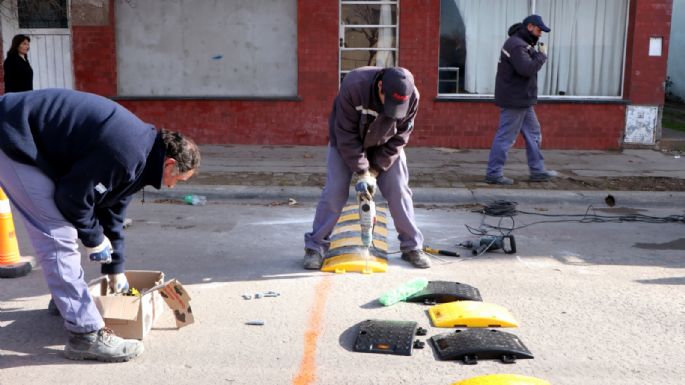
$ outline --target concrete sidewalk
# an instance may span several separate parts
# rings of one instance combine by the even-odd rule
[[[673,203],[673,198],[685,201],[685,159],[676,154],[646,149],[632,149],[621,152],[556,150],[544,150],[547,168],[560,172],[560,177],[551,182],[533,183],[527,181],[528,176],[525,149],[511,149],[504,174],[517,180],[513,186],[493,186],[483,182],[489,151],[440,148],[408,147],[407,155],[411,178],[410,182],[417,203],[442,203],[465,204],[499,198],[556,202],[569,201],[580,203],[602,199],[610,192],[619,192],[624,199],[642,201]],[[289,197],[298,200],[317,200],[326,178],[326,146],[211,145],[201,147],[203,159],[199,175],[171,190],[147,190],[146,194],[154,199],[177,199],[185,194],[206,195],[210,200],[241,199],[256,199],[286,202]]]

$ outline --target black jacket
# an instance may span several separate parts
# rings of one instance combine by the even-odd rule
[[[510,37],[505,42],[501,51],[496,78],[495,93],[495,102],[497,106],[505,108],[525,108],[537,104],[537,74],[547,59],[546,55],[536,50],[534,46],[537,42],[537,38],[531,34],[521,23],[513,25],[509,30]]]
[[[17,162],[36,166],[55,182],[54,200],[57,206],[66,219],[74,225],[84,246],[91,247],[99,245],[106,235],[112,243],[114,250],[112,264],[102,265],[102,273],[109,274],[123,272],[124,252],[123,222],[125,218],[125,211],[134,193],[147,185],[161,188],[165,147],[160,135],[154,127],[143,122],[125,108],[110,100],[93,94],[61,89],[46,89],[31,92],[6,94],[0,98],[0,149]]]
[[[399,152],[408,142],[414,126],[414,120],[417,113],[420,96],[416,87],[410,98],[410,106],[406,117],[398,120],[383,115],[383,107],[377,94],[377,85],[383,74],[383,67],[362,67],[349,72],[345,77],[341,85],[339,93],[335,99],[332,112],[329,118],[329,134],[331,146],[337,148],[348,167],[354,172],[366,171],[370,166],[379,171],[387,171],[399,157]],[[414,76],[405,70],[409,76]]]
[[[5,93],[14,92],[20,92],[33,90],[33,71],[28,61],[23,59],[17,53],[12,53],[6,58],[3,65],[4,75]]]

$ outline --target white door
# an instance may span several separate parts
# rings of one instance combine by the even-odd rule
[[[2,1],[0,16],[2,25],[3,50],[2,55],[3,61],[11,45],[12,38],[17,34],[26,34],[31,40],[28,58],[34,73],[33,84],[33,89],[50,88],[64,88],[73,89],[73,76],[71,38],[71,33],[68,27],[68,2],[64,0],[52,0],[46,1],[34,0]]]

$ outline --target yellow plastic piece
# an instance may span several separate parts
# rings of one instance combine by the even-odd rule
[[[432,306],[428,311],[434,326],[450,328],[453,327],[518,327],[518,323],[507,309],[495,304],[476,301],[458,301]]]
[[[358,222],[359,220],[359,216],[358,212],[353,212],[355,213],[344,214],[339,217],[338,223],[342,223],[350,221],[354,221]],[[377,215],[376,218],[376,222],[379,223],[387,224],[387,219],[385,216],[381,215]]]
[[[361,230],[359,224],[349,224],[351,225],[340,226],[336,226],[332,232],[331,237],[341,233],[350,232],[355,232],[359,233]],[[374,226],[374,235],[378,234],[378,235],[382,236],[387,237],[388,231],[386,227],[378,226]]]
[[[325,259],[321,271],[338,273],[357,272],[368,274],[372,273],[385,272],[387,271],[387,260],[371,255],[368,257],[368,261],[359,254],[344,254]]]
[[[336,249],[341,247],[350,246],[357,246],[362,247],[362,242],[361,237],[351,237],[347,238],[344,238],[332,241],[331,240],[330,249]],[[387,250],[387,243],[373,238],[373,246],[381,250]]]
[[[454,383],[451,385],[551,385],[550,383],[544,380],[527,376],[508,374],[496,374],[492,375],[488,375],[475,377]]]

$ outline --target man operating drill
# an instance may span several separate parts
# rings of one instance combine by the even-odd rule
[[[55,304],[65,321],[69,336],[65,349],[66,358],[78,360],[89,359],[108,362],[127,361],[143,352],[143,345],[141,341],[120,339],[106,327],[85,283],[77,241],[80,239],[90,260],[102,264],[102,273],[106,274],[111,293],[126,292],[129,286],[124,271],[124,246],[123,225],[126,209],[134,193],[148,184],[158,189],[163,184],[170,187],[191,177],[199,165],[200,155],[197,146],[190,140],[177,133],[155,129],[115,102],[93,94],[59,89],[48,89],[9,94],[0,97],[0,185],[22,216]]]
[[[414,85],[413,75],[404,68],[361,67],[348,73],[343,80],[329,119],[329,145],[327,159],[327,180],[316,210],[312,231],[305,234],[305,254],[303,264],[305,269],[321,269],[323,262],[323,257],[330,244],[330,236],[348,198],[350,182],[354,178],[356,192],[370,199],[378,188],[387,201],[397,232],[403,259],[418,268],[428,268],[432,265],[429,258],[423,251],[423,236],[415,223],[412,194],[408,184],[409,177],[404,149],[413,130],[419,102],[419,94]]]

